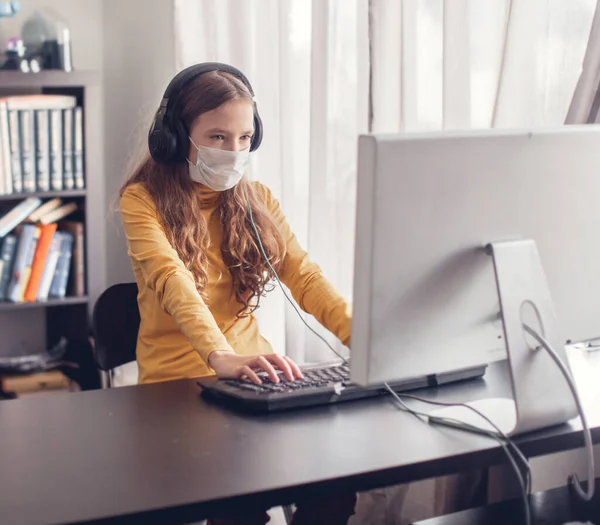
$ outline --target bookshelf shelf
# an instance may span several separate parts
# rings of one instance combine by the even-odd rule
[[[38,302],[26,302],[22,303],[0,302],[0,312],[7,311],[41,308],[75,305],[88,303],[88,298],[84,296],[85,297],[67,297],[63,299],[50,299],[46,301]]]
[[[18,71],[0,70],[0,87],[3,89],[28,88],[37,87],[41,88],[54,87],[70,87],[96,85],[100,84],[100,75],[94,71],[76,71],[68,72],[57,70],[47,70],[36,73],[25,73]]]
[[[82,197],[86,196],[87,192],[84,188],[80,190],[67,190],[44,192],[34,192],[14,194],[0,195],[0,201],[5,201],[22,200],[31,197],[37,197],[43,199],[59,197],[64,198],[69,198]]]

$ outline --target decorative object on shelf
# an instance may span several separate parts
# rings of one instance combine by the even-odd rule
[[[66,71],[72,71],[71,43],[70,31],[63,18],[50,8],[45,7],[36,10],[24,23],[21,32],[21,37],[25,46],[27,59],[31,61],[37,61],[41,69],[58,69]]]
[[[50,8],[44,7],[36,10],[24,22],[19,36],[14,36],[8,39],[0,69],[13,70],[36,73],[42,70],[61,70],[69,72],[73,69],[72,63],[70,30],[63,18]],[[0,10],[2,5],[7,3],[0,1]]]
[[[32,71],[32,67],[29,61],[25,57],[25,47],[20,37],[12,37],[7,41],[5,55],[5,60],[2,66],[3,69],[14,70],[19,70],[23,72],[28,72]],[[33,67],[33,72],[39,71],[38,64],[34,62]]]
[[[20,8],[20,2],[16,1],[8,1],[0,0],[0,68],[5,69],[14,69],[24,71],[21,67],[22,58],[24,54],[24,47],[19,37],[9,38],[3,33],[1,19],[15,16],[18,12]],[[25,63],[26,71],[29,71],[29,66]]]

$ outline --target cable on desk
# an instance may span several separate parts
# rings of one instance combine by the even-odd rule
[[[582,423],[585,446],[587,454],[588,476],[588,483],[587,492],[584,491],[576,474],[569,476],[569,481],[573,486],[575,491],[580,498],[585,501],[589,501],[594,497],[595,483],[595,471],[593,446],[590,431],[584,411],[572,377],[564,362],[545,338],[536,331],[523,322],[523,329],[536,340],[547,352],[561,371],[566,380],[574,400]]]
[[[531,470],[527,459],[515,444],[493,421],[480,411],[470,405],[463,403],[450,403],[430,400],[409,394],[403,393],[399,396],[432,405],[446,407],[461,407],[469,409],[489,424],[496,431],[497,435],[503,439],[508,445],[521,462],[526,472],[527,480],[527,493],[531,494]],[[487,432],[483,429],[469,425],[459,420],[452,420],[455,427],[458,424],[466,430],[483,433],[487,435]],[[443,418],[434,418],[428,415],[426,417],[433,422],[434,419],[443,420]],[[447,417],[446,421],[451,421]]]
[[[531,490],[531,471],[527,460],[522,453],[516,446],[508,436],[483,414],[479,411],[468,405],[437,402],[407,394],[397,394],[386,382],[384,385],[403,410],[408,412],[424,422],[423,417],[431,424],[440,423],[451,423],[453,427],[485,435],[497,441],[501,446],[513,468],[521,489],[522,500],[524,508],[525,524],[531,525],[531,517],[528,497]],[[491,431],[476,427],[455,419],[438,417],[432,418],[427,414],[412,409],[405,404],[402,397],[440,406],[465,406],[471,409],[485,420],[497,431],[498,435]],[[509,447],[514,451],[516,456],[521,460],[526,470],[526,482],[520,468],[510,451]]]
[[[254,221],[250,201],[248,200],[247,205],[251,224],[253,228],[260,251],[263,257],[273,274],[284,296],[294,309],[298,316],[307,328],[315,335],[323,341],[334,354],[342,360],[344,364],[348,365],[348,360],[345,358],[330,345],[328,341],[313,329],[306,321],[291,298],[289,297],[282,284],[277,273],[271,264],[271,263],[265,252],[259,233]]]

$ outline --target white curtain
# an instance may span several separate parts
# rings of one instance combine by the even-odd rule
[[[565,121],[571,104],[577,105],[583,101],[572,99],[581,73],[597,1],[591,0],[371,0],[373,132],[385,132],[502,127],[515,128],[562,125]],[[570,123],[585,122],[586,115],[571,119]],[[592,56],[589,62],[595,62],[596,83],[593,92],[597,87],[597,58]],[[591,97],[589,89],[577,94],[586,99]]]
[[[595,14],[597,0],[371,0],[371,66],[372,132],[408,132],[486,128],[535,128],[587,122],[600,77],[600,15]],[[405,524],[431,516],[455,512],[457,503],[469,505],[468,494],[473,492],[479,480],[477,472],[373,491],[358,498],[362,517],[355,522],[362,525]],[[392,507],[400,510],[390,515]]]
[[[359,132],[406,132],[500,127],[509,128],[552,126],[587,122],[600,79],[600,14],[596,13],[597,0],[175,0],[178,69],[197,62],[212,60],[228,62],[242,69],[253,83],[266,130],[265,140],[253,161],[253,177],[271,186],[299,239],[338,289],[351,301],[352,286],[356,139]],[[432,515],[448,512],[466,486],[439,482],[434,486],[425,482],[409,487],[390,487],[362,495],[353,524],[403,524]],[[299,361],[328,359],[327,349],[302,326],[279,292],[273,292],[258,315],[262,330],[277,350]]]
[[[229,63],[241,69],[253,84],[265,130],[264,142],[253,156],[251,176],[269,186],[282,204],[282,208],[299,240],[341,293],[350,301],[352,288],[356,136],[367,129],[368,107],[368,0],[175,0],[176,52],[178,69],[200,62],[217,61]],[[263,334],[271,341],[277,353],[285,353],[299,362],[335,358],[323,343],[307,330],[278,290],[267,297],[257,315]],[[340,350],[340,345],[310,317],[308,322]]]

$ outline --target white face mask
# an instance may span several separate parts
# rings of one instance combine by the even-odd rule
[[[233,187],[241,180],[247,169],[249,161],[250,148],[240,151],[232,151],[216,149],[203,146],[198,146],[190,139],[190,140],[197,150],[197,161],[195,165],[188,160],[190,177],[194,181],[205,185],[215,191],[224,191]]]

